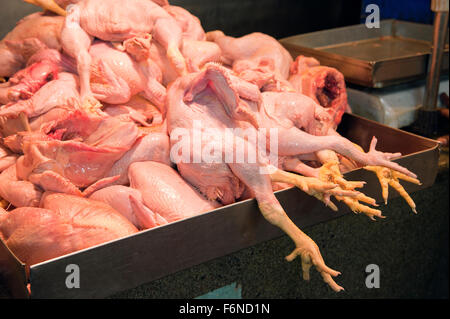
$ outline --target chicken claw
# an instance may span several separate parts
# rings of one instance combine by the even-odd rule
[[[302,176],[292,173],[277,169],[275,172],[270,175],[272,182],[281,182],[286,183],[294,185],[299,188],[306,193],[317,198],[318,199],[323,202],[334,211],[338,210],[334,203],[329,200],[329,195],[338,196],[358,196],[359,192],[356,192],[352,190],[344,190],[338,187],[338,185],[332,182],[324,181],[314,177],[308,177]]]
[[[380,210],[369,207],[360,203],[358,198],[338,197],[339,196],[335,197],[340,201],[342,201],[355,213],[363,213],[369,217],[370,219],[375,220],[375,216],[379,218],[385,218]]]
[[[286,261],[292,261],[298,256],[300,256],[302,262],[303,278],[305,280],[310,280],[309,271],[313,264],[317,270],[321,275],[323,279],[334,291],[338,292],[345,289],[335,282],[332,277],[335,277],[341,273],[330,268],[326,265],[318,247],[314,241],[297,227],[289,218],[279,204],[268,202],[258,202],[258,205],[264,217],[271,223],[281,228],[294,242],[296,247],[293,252],[286,257]]]
[[[52,0],[23,0],[28,3],[33,4],[42,8],[46,10],[49,10],[57,14],[62,16],[66,16],[67,12],[63,9],[56,3]]]
[[[310,279],[310,275],[309,270],[313,264],[321,275],[324,281],[336,292],[343,290],[345,289],[340,286],[333,280],[332,276],[335,277],[341,273],[332,269],[328,267],[325,263],[318,247],[312,239],[305,235],[306,237],[301,244],[297,246],[295,250],[285,258],[289,262],[294,260],[298,256],[300,256],[302,265],[303,279],[308,280]]]
[[[354,190],[356,188],[360,188],[364,186],[366,182],[360,181],[348,181],[344,179],[342,174],[339,168],[339,162],[331,161],[333,162],[327,162],[322,165],[319,169],[319,179],[326,181],[332,182],[337,184],[344,189],[350,190]]]
[[[330,161],[323,164],[319,171],[319,180],[326,181],[338,184],[340,189],[350,191],[354,191],[355,188],[359,188],[364,186],[365,182],[346,181],[341,173],[339,169],[339,162],[335,161]],[[351,197],[343,195],[335,195],[336,200],[344,202],[354,213],[363,213],[373,220],[375,220],[374,216],[381,218],[385,218],[380,210],[369,207],[360,203],[360,201],[366,203],[370,205],[377,206],[375,199],[371,198],[360,192],[358,192],[356,196]],[[331,200],[328,197],[327,200]]]
[[[388,198],[388,193],[389,185],[395,189],[406,201],[411,208],[413,212],[417,214],[416,207],[415,203],[398,180],[401,179],[421,186],[421,182],[416,178],[414,178],[392,169],[380,166],[365,166],[364,169],[375,172],[380,182],[382,190],[382,196],[386,205]]]

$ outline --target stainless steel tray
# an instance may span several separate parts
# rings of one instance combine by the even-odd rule
[[[294,58],[299,55],[315,57],[323,65],[334,67],[341,71],[348,82],[368,87],[378,88],[387,86],[425,77],[427,73],[428,59],[431,52],[431,45],[433,30],[433,26],[396,20],[382,20],[379,28],[368,28],[363,24],[321,31],[288,37],[280,40],[282,44],[291,54]],[[449,54],[448,35],[444,52],[442,70],[447,71]]]
[[[102,298],[140,285],[207,261],[283,235],[279,229],[269,224],[260,214],[255,200],[248,200],[226,206],[204,214],[145,231],[34,265],[30,267],[18,261],[0,240],[0,276],[8,286],[14,297],[37,298]],[[373,135],[378,136],[378,150],[390,152],[400,151],[403,155],[397,161],[416,173],[423,184],[419,185],[404,183],[406,189],[409,193],[431,186],[437,176],[439,151],[437,142],[396,129],[350,114],[345,114],[339,132],[367,150]],[[277,197],[293,221],[301,228],[336,218],[351,211],[345,206],[337,202],[339,212],[334,212],[327,208],[320,202],[295,188],[291,188],[276,192]],[[368,181],[362,191],[382,202],[380,187],[374,174],[362,169],[357,169],[346,174],[346,179]],[[67,275],[66,267],[71,264],[79,265],[80,272],[80,288],[68,289],[65,284]],[[397,197],[396,192],[390,191],[390,197]],[[26,287],[30,285],[31,295]]]

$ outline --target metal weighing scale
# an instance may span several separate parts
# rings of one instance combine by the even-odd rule
[[[431,10],[435,12],[435,26],[396,20],[384,20],[380,22],[380,28],[368,28],[363,24],[309,33],[286,38],[279,40],[293,56],[303,55],[315,57],[322,65],[333,67],[343,73],[347,83],[348,100],[353,113],[392,127],[401,128],[413,125],[419,117],[427,117],[427,110],[434,110],[442,105],[437,98],[438,94],[444,93],[449,94],[448,60],[449,56],[448,35],[448,1],[432,0]],[[430,136],[425,133],[420,135]]]

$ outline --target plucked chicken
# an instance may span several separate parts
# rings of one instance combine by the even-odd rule
[[[328,285],[337,292],[343,289],[332,279],[340,273],[328,267],[314,241],[292,222],[275,196],[274,190],[294,186],[337,210],[332,197],[345,203],[355,212],[363,212],[371,218],[383,217],[374,200],[356,189],[364,186],[364,182],[345,180],[342,172],[359,166],[375,172],[381,181],[383,198],[387,199],[389,185],[397,189],[415,212],[415,204],[400,184],[399,179],[419,184],[418,176],[391,160],[402,154],[377,151],[375,136],[368,151],[339,135],[336,130],[344,112],[349,112],[344,78],[338,70],[320,64],[316,59],[300,56],[294,59],[277,40],[268,35],[256,32],[237,38],[225,35],[221,30],[205,32],[199,19],[183,8],[171,5],[165,0],[25,0],[46,10],[23,18],[0,44],[0,238],[21,260],[29,265],[148,229],[198,215],[249,198],[255,198],[261,213],[267,221],[283,230],[294,241],[295,249],[286,259],[301,258],[304,279],[309,279],[309,269],[314,265]]]

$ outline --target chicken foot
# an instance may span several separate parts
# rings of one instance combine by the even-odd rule
[[[344,289],[335,282],[332,277],[335,277],[341,273],[332,269],[326,265],[318,247],[314,241],[297,227],[288,216],[276,198],[272,190],[271,182],[284,182],[296,185],[310,194],[318,194],[321,192],[328,192],[334,189],[336,185],[320,181],[314,178],[309,178],[286,172],[269,165],[266,167],[268,174],[260,174],[261,165],[245,163],[246,164],[230,163],[228,165],[235,175],[249,187],[257,200],[259,208],[263,216],[268,222],[284,231],[293,241],[296,247],[286,258],[287,261],[293,261],[297,256],[301,257],[303,276],[304,280],[310,280],[309,271],[313,264],[317,270],[321,275],[323,279],[334,291],[338,292]]]
[[[356,181],[346,181],[339,169],[339,161],[336,153],[329,150],[324,150],[316,153],[317,156],[323,165],[319,170],[319,179],[324,181],[333,182],[339,185],[340,188],[347,190],[353,190],[356,188],[360,188],[364,186],[366,182]],[[354,213],[363,213],[373,220],[375,220],[375,216],[381,218],[385,218],[380,210],[369,207],[360,203],[360,201],[373,206],[377,206],[375,199],[369,197],[362,193],[359,193],[356,197],[335,196],[336,200],[344,202]]]
[[[272,173],[270,175],[272,182],[278,182],[290,184],[294,185],[299,188],[306,193],[317,198],[322,201],[328,206],[335,211],[337,211],[337,207],[329,200],[329,196],[333,195],[336,196],[344,196],[355,197],[360,195],[360,193],[353,190],[346,190],[338,187],[338,185],[332,182],[326,181],[322,181],[319,179],[312,177],[307,177],[288,172],[281,170],[277,169]]]
[[[258,202],[259,208],[264,217],[272,224],[283,230],[294,242],[296,247],[286,258],[287,261],[293,261],[298,255],[301,259],[303,276],[304,281],[310,279],[309,269],[314,265],[324,280],[334,291],[338,292],[345,289],[335,282],[332,277],[335,277],[341,273],[330,268],[326,265],[318,247],[316,243],[296,226],[286,214],[280,204],[271,203]]]
[[[399,179],[402,179],[421,186],[421,182],[417,179],[411,177],[399,172],[385,167],[375,166],[366,166],[363,168],[369,171],[375,172],[380,182],[382,190],[382,195],[386,205],[387,204],[388,194],[389,185],[395,189],[406,201],[411,208],[413,212],[417,214],[416,207],[415,203],[410,196],[406,191],[402,185],[400,184]]]
[[[421,186],[421,182],[415,176],[407,175],[394,169],[386,167],[380,166],[368,165],[363,168],[376,174],[381,186],[382,190],[382,195],[386,205],[387,203],[388,195],[388,191],[389,185],[395,189],[406,201],[411,208],[413,212],[417,214],[416,207],[415,203],[400,183],[398,179],[402,179]],[[372,145],[375,141],[372,141],[371,148],[376,146]],[[359,145],[355,145],[362,150]]]

